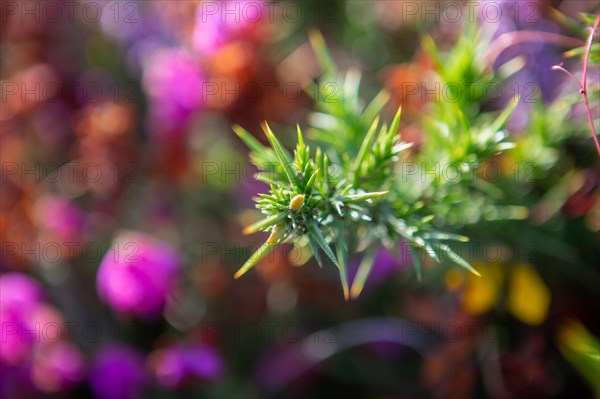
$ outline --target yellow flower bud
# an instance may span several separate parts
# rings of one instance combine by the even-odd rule
[[[291,200],[289,206],[290,209],[294,211],[299,211],[302,207],[304,203],[305,198],[305,194],[301,194],[294,196]]]

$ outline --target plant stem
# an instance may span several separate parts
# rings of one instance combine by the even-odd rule
[[[589,59],[593,39],[600,23],[600,13],[598,13],[590,34],[586,44],[586,49],[584,58],[584,62],[582,74],[582,80],[581,82],[576,78],[560,64],[552,67],[552,70],[558,70],[566,74],[576,81],[576,82],[580,88],[579,92],[583,95],[587,118],[591,129],[593,139],[599,156],[600,156],[600,145],[594,125],[592,113],[589,104],[587,89],[587,75]]]
[[[591,110],[589,104],[587,90],[587,73],[589,60],[589,56],[594,37],[600,23],[600,13],[598,13],[588,40],[587,45],[584,61],[582,82],[580,91],[583,96],[586,109],[586,113],[598,154],[600,157],[600,145],[594,125]]]

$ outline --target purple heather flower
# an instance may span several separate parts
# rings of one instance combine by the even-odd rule
[[[41,286],[32,278],[24,274],[13,272],[0,275],[0,318],[1,324],[0,361],[12,365],[19,363],[30,353],[31,348],[38,339],[36,335],[34,326],[35,314],[42,303],[43,292]]]
[[[179,255],[173,247],[150,236],[139,232],[125,232],[117,237],[113,246],[105,256],[99,268],[97,278],[97,289],[101,298],[119,312],[136,314],[143,318],[148,319],[157,317],[163,310],[167,296],[174,288],[180,272],[180,260]]]
[[[151,123],[156,124],[154,132],[159,135],[168,132],[180,130],[185,124],[193,113],[200,109],[202,105],[204,78],[199,64],[190,53],[183,49],[173,48],[160,48],[151,52],[144,62],[144,69],[143,84],[150,100],[150,113]]]
[[[189,347],[178,345],[164,350],[156,367],[155,373],[160,384],[168,388],[172,388],[179,385],[188,378],[199,378],[209,380],[213,380],[219,378],[223,372],[223,363],[221,357],[213,348],[206,346],[199,346]]]
[[[96,357],[92,368],[90,372],[89,380],[90,386],[93,392],[98,399],[135,399],[141,397],[141,392],[147,381],[144,360],[141,354],[127,347],[121,346],[109,346],[100,350]]]

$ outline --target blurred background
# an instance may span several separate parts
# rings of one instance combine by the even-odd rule
[[[0,398],[262,398],[266,397],[443,398],[600,398],[600,361],[598,357],[600,270],[600,200],[598,162],[582,107],[574,106],[566,120],[548,110],[553,101],[578,90],[570,78],[549,68],[566,60],[570,71],[581,71],[580,57],[566,58],[564,52],[583,45],[587,35],[580,14],[598,12],[594,1],[490,1],[486,2],[390,1],[1,1],[0,60],[1,95],[0,290]],[[502,85],[509,98],[518,92],[537,101],[519,106],[508,127],[515,140],[531,137],[531,115],[539,115],[547,125],[568,125],[586,140],[558,132],[559,141],[527,141],[526,150],[493,160],[501,172],[513,161],[532,161],[545,172],[511,190],[511,201],[529,209],[527,220],[467,223],[459,232],[474,238],[465,257],[483,274],[480,279],[444,265],[427,265],[421,282],[414,277],[410,255],[398,259],[380,250],[363,296],[349,303],[343,300],[336,269],[322,269],[289,248],[280,247],[237,282],[231,276],[266,237],[244,236],[241,229],[257,217],[252,198],[268,188],[254,179],[248,151],[230,128],[237,123],[259,137],[261,121],[268,120],[287,144],[297,122],[304,127],[314,104],[306,89],[321,74],[307,36],[312,27],[321,31],[340,70],[360,69],[365,99],[386,87],[392,96],[384,115],[389,120],[398,106],[403,105],[402,137],[418,145],[424,138],[422,118],[440,98],[420,92],[431,77],[434,62],[421,50],[421,37],[429,34],[440,48],[451,51],[468,21],[494,37],[519,30],[561,36],[561,40],[506,43],[496,58],[519,58],[525,66]],[[597,85],[597,66],[591,66],[588,80]],[[597,118],[597,95],[590,104]],[[350,258],[351,275],[359,262]]]

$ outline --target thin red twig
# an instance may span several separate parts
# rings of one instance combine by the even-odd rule
[[[583,96],[586,109],[587,116],[592,132],[593,137],[596,147],[599,157],[600,155],[600,145],[594,125],[591,110],[589,104],[587,92],[587,72],[590,52],[593,41],[594,36],[597,30],[600,23],[600,13],[598,13],[588,40],[587,45],[584,62],[583,70],[583,74],[581,88],[581,92]]]
[[[582,80],[581,82],[565,69],[560,65],[553,66],[551,70],[558,70],[567,74],[576,81],[580,88],[580,93],[583,95],[587,118],[589,123],[598,155],[600,156],[600,143],[598,140],[597,134],[594,126],[592,113],[589,104],[587,89],[587,75],[589,59],[591,48],[595,34],[598,29],[600,22],[600,13],[598,13],[590,34],[586,44],[586,49],[582,74]]]

